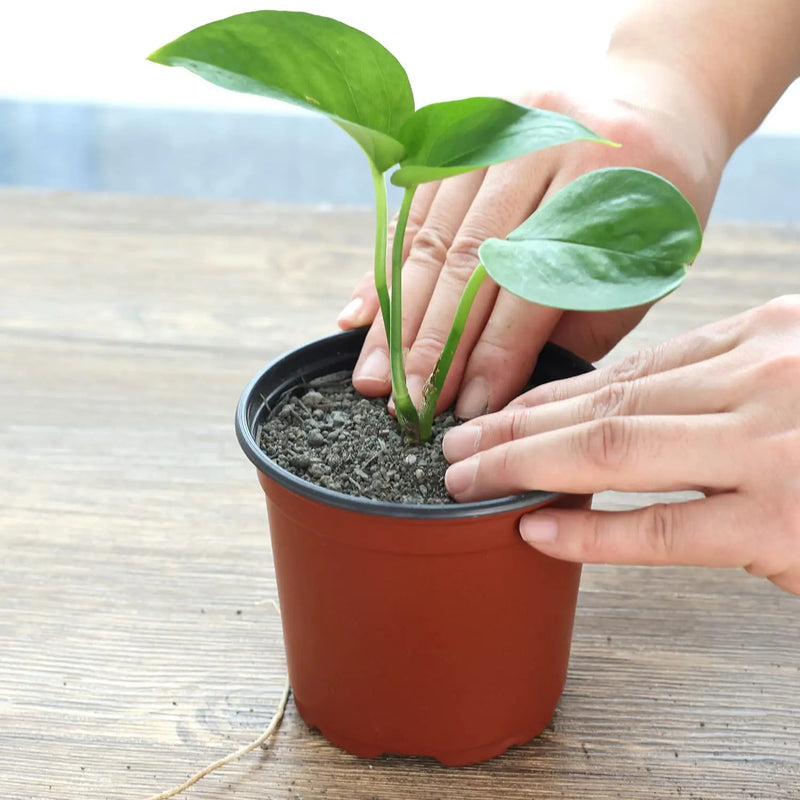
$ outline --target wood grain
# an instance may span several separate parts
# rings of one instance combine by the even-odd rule
[[[370,263],[371,215],[360,211],[276,207],[259,204],[3,190],[0,194],[0,683],[0,796],[7,799],[148,798],[253,738],[266,726],[281,693],[284,668],[279,620],[268,601],[276,596],[261,491],[233,436],[232,415],[240,390],[263,363],[288,347],[328,332],[352,285]],[[215,773],[187,792],[190,798],[400,800],[412,798],[671,798],[796,800],[800,789],[800,604],[767,583],[736,571],[587,567],[584,573],[568,685],[553,724],[539,739],[487,764],[455,770],[421,759],[359,760],[336,750],[303,724],[292,705],[272,747]],[[706,247],[684,288],[658,305],[617,353],[624,353],[798,288],[800,229],[720,226],[709,230]],[[600,497],[602,507],[627,507],[643,498],[610,494]]]

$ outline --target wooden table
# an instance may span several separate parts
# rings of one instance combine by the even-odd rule
[[[0,766],[0,798],[143,799],[181,782],[199,768],[254,738],[271,718],[283,686],[284,670],[263,497],[233,434],[233,410],[241,389],[262,364],[286,348],[328,331],[353,282],[370,263],[371,217],[363,211],[297,209],[242,203],[3,190],[0,194]],[[291,704],[271,749],[252,753],[189,789],[186,797],[355,800],[594,798],[796,799],[800,797],[800,600],[740,571],[588,567],[584,572],[568,685],[552,725],[539,739],[481,766],[451,770],[426,760],[387,758],[366,762],[339,751],[307,729]],[[798,288],[800,228],[718,226],[709,231],[704,252],[683,289],[660,304],[617,352],[622,353]],[[598,500],[605,508],[642,500],[607,494]]]

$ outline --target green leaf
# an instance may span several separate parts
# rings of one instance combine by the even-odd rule
[[[274,98],[327,115],[353,137],[382,172],[400,161],[406,153],[398,138],[401,127],[414,110],[413,94],[405,70],[390,52],[363,32],[330,18],[300,12],[278,11],[257,11],[235,15],[194,29],[151,54],[148,59],[161,64],[184,67],[214,84],[227,89]]]
[[[544,148],[573,141],[588,140],[611,144],[571,118],[557,113],[520,105],[497,98],[477,97],[428,105],[418,110],[405,122],[399,134],[408,154],[391,178],[393,184],[406,187],[463,173],[511,159]]]
[[[479,247],[479,257],[492,278],[507,290],[527,300],[556,308],[589,311],[602,311],[641,305],[655,300],[676,288],[686,275],[685,266],[696,258],[702,239],[700,224],[692,207],[675,186],[654,173],[630,168],[607,168],[583,175],[559,191],[504,240],[488,239]]]

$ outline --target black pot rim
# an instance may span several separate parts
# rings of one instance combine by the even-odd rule
[[[266,402],[258,389],[269,374],[275,372],[289,359],[302,360],[302,355],[338,340],[350,345],[364,339],[366,328],[339,332],[317,339],[285,352],[267,364],[249,383],[242,393],[236,407],[235,424],[237,439],[245,454],[256,468],[283,487],[310,500],[345,510],[379,516],[412,519],[448,519],[453,520],[474,518],[509,512],[530,510],[551,503],[564,495],[558,492],[535,491],[483,501],[443,504],[406,504],[381,501],[348,495],[319,486],[297,476],[270,460],[257,443],[254,432],[255,425],[266,408]],[[570,352],[552,344],[547,344],[543,351],[556,358],[566,359],[575,369],[576,373],[589,371],[593,367]],[[254,403],[258,403],[255,412],[251,412]]]

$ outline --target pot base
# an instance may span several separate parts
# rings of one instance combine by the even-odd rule
[[[314,722],[314,713],[295,698],[295,704],[300,715],[309,727],[318,731],[328,742],[350,754],[361,758],[370,759],[392,755],[406,757],[432,758],[448,767],[462,767],[490,760],[505,753],[511,747],[523,745],[539,736],[551,721],[552,715],[543,722],[538,720],[525,730],[516,734],[510,734],[499,740],[466,749],[427,751],[423,753],[411,752],[407,748],[395,747],[379,748],[373,743],[360,741],[327,726],[322,727]]]

